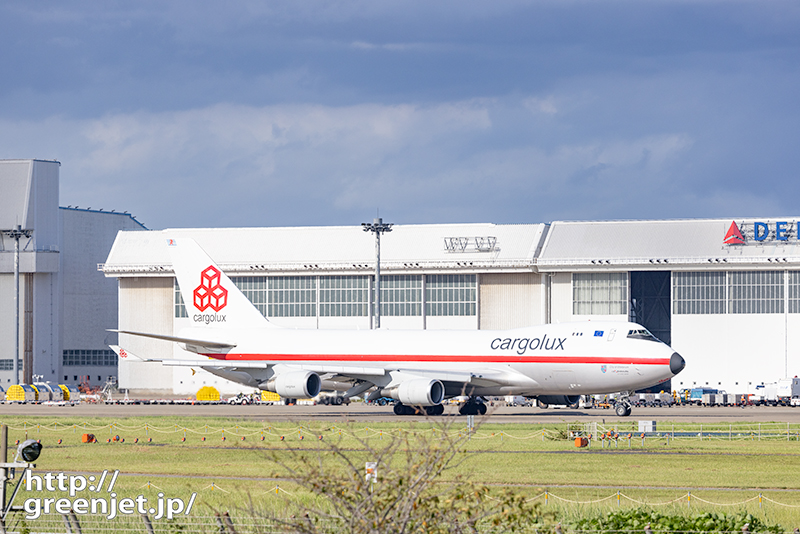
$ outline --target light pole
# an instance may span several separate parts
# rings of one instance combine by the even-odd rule
[[[375,276],[376,280],[375,295],[375,329],[380,328],[380,234],[392,231],[393,223],[383,223],[382,218],[375,218],[372,223],[362,223],[363,231],[375,233],[376,239],[376,272]]]
[[[28,229],[22,229],[19,224],[15,229],[7,230],[2,231],[5,235],[15,240],[14,273],[15,294],[14,299],[15,316],[16,320],[15,335],[15,342],[13,358],[13,384],[19,384],[19,328],[20,324],[19,311],[19,241],[21,237],[29,238],[32,234],[32,230]]]

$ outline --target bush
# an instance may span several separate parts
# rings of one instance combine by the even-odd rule
[[[749,532],[770,533],[782,533],[784,529],[776,525],[769,526],[760,521],[757,517],[743,511],[735,514],[713,513],[701,513],[687,517],[679,515],[667,515],[643,509],[634,509],[613,512],[600,516],[578,520],[573,526],[575,531],[610,532],[635,531],[642,532],[648,524],[654,534],[669,532],[742,532],[742,528],[747,524]]]
[[[276,476],[291,481],[311,493],[316,498],[287,500],[287,508],[293,511],[290,517],[270,517],[270,523],[285,532],[316,534],[340,532],[355,533],[403,533],[422,532],[434,534],[490,532],[499,533],[548,529],[553,519],[540,511],[541,504],[528,502],[525,495],[509,490],[493,490],[464,476],[442,476],[465,460],[464,442],[469,438],[466,433],[453,431],[451,423],[432,423],[433,431],[428,426],[422,430],[397,433],[381,441],[358,438],[356,447],[350,440],[347,448],[342,448],[342,440],[319,441],[317,450],[292,448],[288,445],[271,453],[271,460],[279,466]],[[365,479],[365,461],[376,462],[378,478],[374,483]]]

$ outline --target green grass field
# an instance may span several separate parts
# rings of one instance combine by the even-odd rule
[[[314,497],[287,479],[274,460],[282,459],[291,465],[300,450],[326,468],[336,470],[329,447],[335,443],[360,465],[371,459],[364,449],[364,441],[377,450],[398,436],[407,436],[412,447],[419,436],[431,440],[462,439],[457,464],[444,474],[443,485],[461,475],[499,489],[509,487],[557,512],[565,521],[606,510],[645,506],[664,512],[689,513],[699,510],[730,511],[746,510],[789,531],[800,525],[800,446],[795,429],[784,424],[704,426],[705,438],[700,441],[695,427],[675,424],[674,431],[683,437],[647,437],[644,442],[632,428],[617,428],[619,440],[593,440],[591,448],[577,449],[568,433],[579,426],[507,425],[484,424],[472,435],[461,426],[399,422],[362,425],[335,426],[318,422],[296,423],[245,422],[210,418],[131,418],[118,420],[2,417],[0,422],[9,426],[10,453],[16,440],[38,439],[45,445],[35,473],[82,473],[98,475],[104,470],[120,472],[114,489],[119,498],[142,496],[155,501],[159,493],[186,502],[196,493],[192,515],[212,516],[215,511],[230,510],[232,516],[242,518],[249,509],[269,514],[289,513]],[[21,491],[16,504],[33,497],[61,497],[61,493]],[[94,433],[99,443],[81,444],[83,433]],[[660,429],[673,430],[671,423],[659,423]],[[117,436],[125,440],[107,442]]]

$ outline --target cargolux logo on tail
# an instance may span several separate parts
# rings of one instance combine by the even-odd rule
[[[744,237],[735,221],[732,222],[724,238],[724,243],[729,245],[738,244],[745,244]]]
[[[210,307],[214,311],[218,312],[224,308],[227,304],[228,291],[221,286],[221,272],[213,266],[210,266],[201,272],[201,283],[193,292],[194,305],[198,310],[204,311]]]

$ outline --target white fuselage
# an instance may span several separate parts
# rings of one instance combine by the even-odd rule
[[[253,379],[241,381],[251,385],[260,382],[285,369],[304,369],[322,373],[341,374],[351,378],[366,377],[378,387],[390,387],[412,376],[430,376],[441,380],[448,386],[447,396],[462,394],[457,388],[468,389],[466,393],[476,395],[574,395],[631,391],[666,381],[676,374],[671,367],[672,349],[661,341],[627,336],[642,326],[625,322],[585,322],[546,325],[501,331],[413,331],[374,330],[364,331],[320,330],[299,330],[270,327],[254,329],[226,328],[221,334],[237,346],[226,352],[201,352],[212,360],[243,363],[242,370]],[[181,336],[192,337],[198,333],[194,328],[181,331]],[[253,367],[257,362],[266,364],[263,368]],[[204,327],[203,334],[208,335],[210,330]]]

